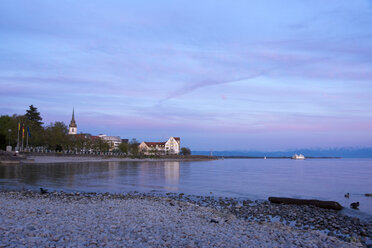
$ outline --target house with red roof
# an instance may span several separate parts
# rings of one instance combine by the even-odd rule
[[[139,146],[140,151],[141,151],[147,155],[154,154],[179,154],[180,150],[180,138],[178,137],[171,137],[165,142],[149,142],[143,141]]]

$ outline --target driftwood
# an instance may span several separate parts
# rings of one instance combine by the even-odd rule
[[[286,204],[305,205],[313,205],[322,208],[329,209],[340,210],[343,208],[338,202],[332,201],[309,200],[303,199],[289,198],[275,197],[269,197],[268,200],[273,203],[277,203],[279,204],[281,203]]]

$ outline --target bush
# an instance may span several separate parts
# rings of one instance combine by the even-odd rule
[[[181,154],[184,155],[191,155],[191,150],[190,149],[186,147],[182,147],[181,150]]]

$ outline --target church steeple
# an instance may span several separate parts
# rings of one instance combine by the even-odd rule
[[[74,107],[73,109],[72,117],[69,127],[69,134],[77,134],[77,127],[74,116]]]

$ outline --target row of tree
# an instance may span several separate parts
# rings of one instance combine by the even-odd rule
[[[63,151],[67,150],[74,151],[88,151],[105,152],[110,150],[110,145],[106,142],[99,138],[93,138],[89,135],[85,134],[73,135],[68,135],[68,127],[62,122],[57,122],[51,123],[47,126],[43,126],[42,118],[36,107],[31,105],[24,115],[18,115],[14,114],[13,116],[4,115],[0,116],[0,149],[5,150],[6,146],[10,145],[14,147],[22,143],[22,136],[24,135],[23,142],[25,148],[28,135],[28,147],[46,149],[56,151]],[[139,143],[136,139],[132,139],[129,143],[121,143],[118,151],[136,156],[140,155],[139,146],[138,148]],[[186,148],[182,148],[181,151],[183,155],[190,155],[191,153],[190,149]],[[23,135],[23,128],[25,129],[24,133]]]
[[[89,135],[84,134],[74,135],[69,135],[67,125],[62,122],[57,122],[51,123],[47,126],[43,126],[42,118],[36,107],[31,105],[24,115],[18,115],[8,116],[6,115],[0,116],[0,149],[5,149],[7,145],[23,147],[26,147],[26,139],[28,147],[52,150],[57,151],[69,150],[76,151],[90,151],[105,152],[110,150],[110,145],[106,142],[99,138],[94,139]],[[126,153],[133,152],[132,154],[136,154],[139,152],[133,147],[138,147],[138,143],[135,139],[128,144],[121,145],[121,150]]]
[[[0,116],[0,148],[3,150],[8,143],[12,146],[17,146],[18,140],[22,139],[23,134],[22,132],[23,128],[30,130],[31,137],[33,137],[29,139],[29,144],[35,146],[40,146],[45,144],[45,138],[48,137],[47,130],[49,126],[45,128],[42,126],[43,124],[40,114],[35,107],[31,104],[29,111],[28,109],[24,115],[18,115],[14,114],[13,116],[4,115]],[[24,135],[28,135],[27,131]],[[53,126],[54,124],[49,125]]]

